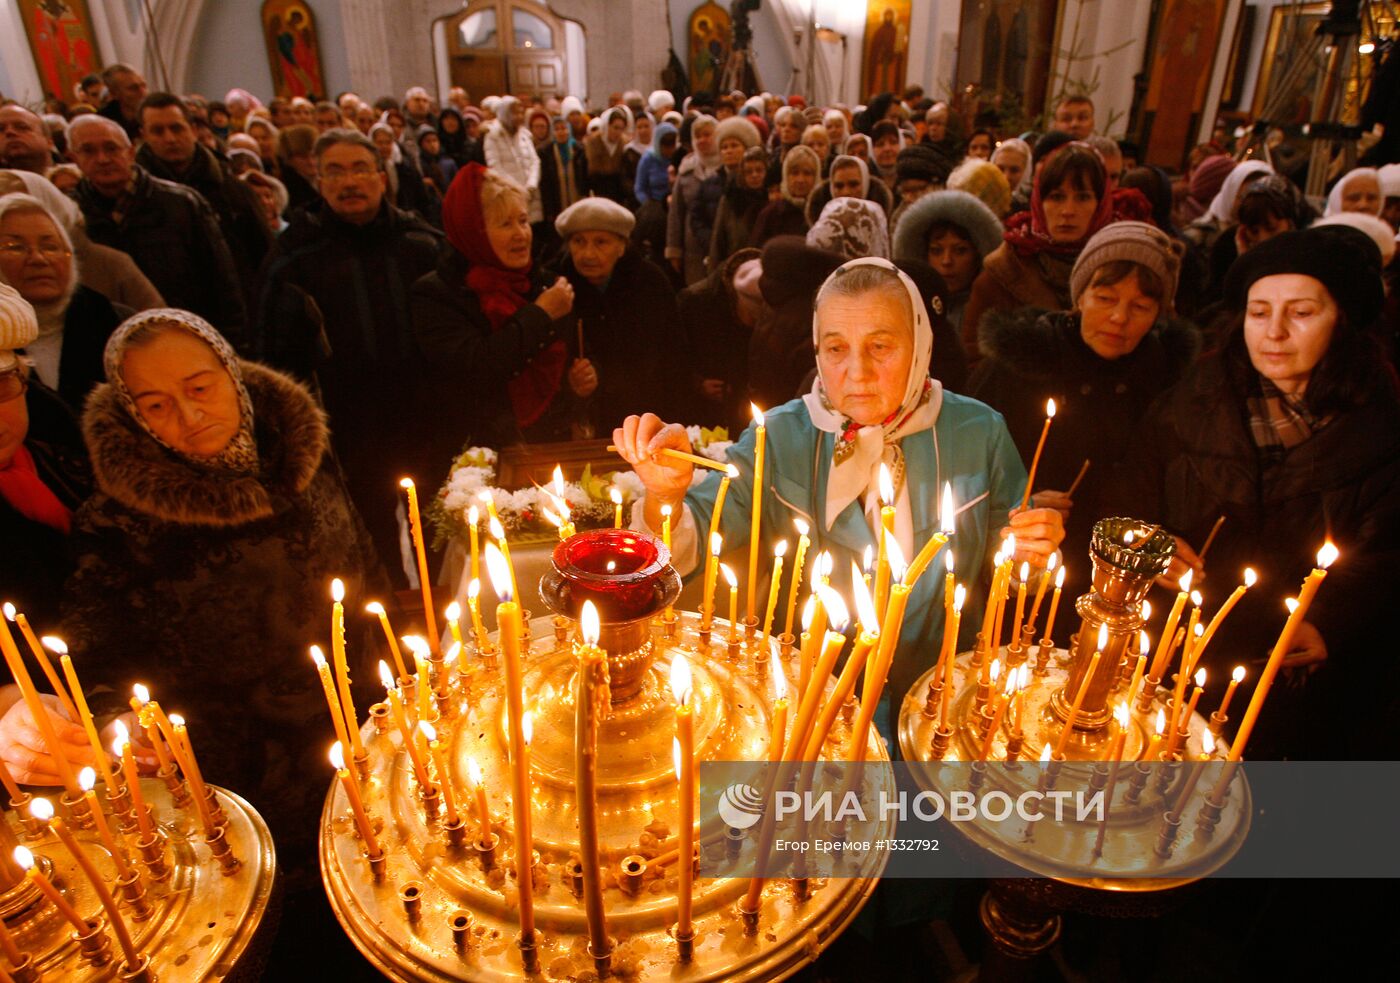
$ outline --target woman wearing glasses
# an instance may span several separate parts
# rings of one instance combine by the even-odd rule
[[[38,337],[23,347],[39,380],[61,397],[75,413],[80,411],[89,392],[104,379],[102,353],[107,340],[128,311],[119,312],[105,296],[80,284],[71,240],[63,226],[40,200],[27,194],[11,194],[0,197],[0,281],[14,288],[33,308],[38,320]]]

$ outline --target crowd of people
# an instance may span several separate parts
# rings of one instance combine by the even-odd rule
[[[853,107],[809,105],[800,95],[618,93],[596,112],[574,97],[431,95],[415,86],[402,98],[267,101],[235,88],[222,101],[151,91],[135,68],[113,65],[70,106],[0,105],[0,594],[68,641],[101,706],[117,710],[134,680],[152,681],[221,738],[205,772],[248,796],[271,821],[295,890],[316,893],[314,781],[325,742],[311,673],[290,670],[324,626],[324,584],[340,575],[356,597],[388,596],[402,566],[397,479],[435,489],[458,449],[612,436],[649,489],[633,524],[658,527],[659,505],[686,503],[676,563],[694,568],[718,483],[656,462],[659,447],[688,447],[681,424],[724,425],[741,438],[731,454],[743,473],[725,504],[726,544],[741,544],[753,477],[749,403],[769,408],[772,529],[801,514],[854,558],[871,542],[878,465],[896,466],[906,547],[935,527],[938,490],[951,481],[958,502],[959,577],[983,592],[990,551],[1013,530],[1021,558],[1042,565],[1058,550],[1082,592],[1092,523],[1118,513],[1161,524],[1178,539],[1171,586],[1188,567],[1217,604],[1248,563],[1261,577],[1211,650],[1214,680],[1265,654],[1316,548],[1329,536],[1343,554],[1286,661],[1298,713],[1332,715],[1306,734],[1272,709],[1254,755],[1363,757],[1394,750],[1395,671],[1374,647],[1396,589],[1388,569],[1400,552],[1400,412],[1395,373],[1400,162],[1341,173],[1325,202],[1311,201],[1266,159],[1203,143],[1180,175],[1143,163],[1136,146],[1099,135],[1092,101],[1070,96],[1051,108],[1044,132],[1000,133],[913,89]],[[22,783],[54,782],[52,757],[11,687],[0,695],[0,756]],[[895,679],[914,679],[942,625],[941,577],[914,600]],[[1018,508],[1049,398],[1059,407],[1030,507]],[[1224,517],[1208,565],[1195,551]]]

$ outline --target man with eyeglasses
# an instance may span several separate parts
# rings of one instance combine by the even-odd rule
[[[237,270],[216,216],[204,197],[190,188],[154,176],[134,161],[134,150],[123,128],[105,117],[89,114],[74,119],[69,130],[70,154],[84,175],[75,193],[91,240],[127,253],[161,293],[168,305],[197,313],[214,325],[237,347],[245,342],[246,309]]]
[[[54,162],[52,142],[47,129],[40,117],[17,102],[0,106],[0,166],[45,175]]]
[[[235,176],[226,158],[198,142],[194,123],[184,102],[172,93],[158,92],[145,97],[139,111],[143,141],[135,159],[154,176],[192,188],[205,198],[214,211],[237,268],[246,304],[250,307],[255,303],[257,275],[271,246],[272,238],[254,190]]]
[[[319,389],[331,420],[332,440],[346,473],[348,487],[386,565],[398,570],[397,479],[409,474],[421,483],[435,481],[444,462],[418,461],[414,448],[425,443],[404,429],[405,422],[423,418],[414,410],[423,368],[411,322],[409,287],[436,267],[441,235],[414,213],[397,209],[387,197],[387,178],[373,144],[360,132],[336,128],[322,135],[313,146],[320,200],[294,213],[287,228],[279,235],[268,263],[258,309],[258,359],[288,370]]]
[[[30,369],[16,353],[38,339],[38,323],[33,308],[13,288],[0,283],[0,541],[3,545],[4,562],[0,562],[0,596],[12,601],[38,625],[57,622],[62,585],[72,569],[67,543],[72,513],[89,494],[92,482],[78,424],[58,396],[29,375]]]

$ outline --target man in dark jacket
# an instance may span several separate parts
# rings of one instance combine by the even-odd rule
[[[85,176],[76,190],[91,241],[127,252],[170,305],[197,313],[214,325],[238,347],[244,342],[246,311],[236,267],[213,210],[198,191],[155,177],[134,162],[133,148],[122,127],[104,117],[88,114],[77,118],[69,128],[70,152]]]
[[[374,538],[381,557],[392,570],[400,568],[396,511],[399,478],[409,475],[426,488],[434,488],[448,462],[424,460],[418,449],[427,443],[412,427],[423,373],[410,317],[409,287],[435,266],[441,235],[418,216],[396,209],[386,198],[387,181],[376,148],[360,133],[335,129],[321,136],[314,147],[322,200],[296,213],[277,241],[266,268],[258,311],[257,356],[318,386],[332,422],[332,441],[346,472],[349,489]]]
[[[727,426],[735,438],[750,419],[748,350],[753,330],[765,303],[757,285],[762,271],[758,249],[748,248],[736,251],[716,271],[677,294],[677,305],[692,390],[689,402],[696,407],[694,415],[679,414],[676,418],[708,426]]]
[[[99,114],[121,126],[131,140],[137,139],[140,131],[139,107],[147,92],[147,82],[140,72],[127,64],[118,63],[107,66],[102,73],[102,81],[108,92],[109,101],[99,109]]]
[[[256,277],[271,247],[272,237],[261,215],[260,204],[252,187],[237,178],[224,160],[213,151],[198,142],[185,105],[179,98],[168,93],[153,93],[142,102],[140,110],[143,143],[137,153],[136,161],[156,177],[189,187],[200,193],[214,210],[238,271],[245,303],[251,308],[256,298]]]

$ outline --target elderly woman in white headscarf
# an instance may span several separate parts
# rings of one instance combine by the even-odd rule
[[[829,277],[817,294],[812,328],[818,374],[810,393],[765,413],[766,443],[762,504],[763,554],[771,556],[776,540],[793,537],[792,519],[801,518],[810,526],[811,556],[828,549],[835,559],[832,586],[849,597],[851,569],[875,543],[880,511],[878,476],[883,463],[893,478],[896,510],[894,541],[909,560],[939,529],[938,502],[946,484],[955,504],[956,578],[972,588],[963,611],[962,646],[969,646],[984,603],[980,585],[992,554],[1006,535],[1015,532],[1017,561],[1043,565],[1064,538],[1060,513],[1050,509],[1019,509],[1027,473],[1000,416],[983,404],[948,391],[926,373],[934,341],[925,306],[915,284],[885,259],[848,261]],[[692,466],[660,453],[663,449],[690,450],[685,427],[648,415],[628,418],[612,439],[647,487],[643,504],[633,512],[633,528],[659,531],[663,505],[674,509],[672,564],[687,577],[701,570],[703,531],[709,526],[720,481],[713,473],[692,484]],[[924,576],[914,584],[885,698],[894,706],[936,656],[943,625],[944,577]],[[748,542],[754,485],[755,427],[748,428],[726,454],[740,472],[728,489],[719,526],[726,549]]]
[[[1325,216],[1331,216],[1344,212],[1360,212],[1377,216],[1381,214],[1384,201],[1378,169],[1367,167],[1358,167],[1346,173],[1332,188],[1326,203]]]

